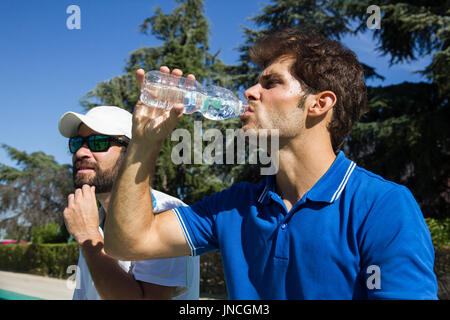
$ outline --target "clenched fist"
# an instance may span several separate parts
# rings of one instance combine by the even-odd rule
[[[63,213],[66,227],[68,231],[81,246],[87,241],[91,241],[93,244],[104,241],[99,231],[99,217],[95,192],[95,186],[83,185],[81,189],[79,188],[75,190],[74,194],[70,194],[68,197],[68,204]]]

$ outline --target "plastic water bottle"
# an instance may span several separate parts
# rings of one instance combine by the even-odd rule
[[[175,104],[180,103],[184,105],[184,114],[190,114],[200,111],[205,118],[213,120],[222,120],[238,116],[245,112],[246,106],[243,101],[237,98],[232,91],[218,86],[203,86],[198,82],[192,79],[181,77],[176,77],[170,74],[163,73],[155,70],[147,72],[145,83],[141,91],[140,100],[145,104],[154,107],[169,109]]]

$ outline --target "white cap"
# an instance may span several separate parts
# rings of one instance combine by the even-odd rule
[[[89,110],[85,115],[73,112],[66,112],[61,118],[59,122],[58,128],[61,134],[65,137],[70,138],[78,135],[78,130],[81,123],[83,123],[91,129],[101,134],[115,136],[125,136],[131,139],[132,125],[132,114],[124,109],[114,106],[98,106],[100,107],[95,107]]]

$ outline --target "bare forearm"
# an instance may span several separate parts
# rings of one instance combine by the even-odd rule
[[[189,249],[176,217],[171,210],[166,211],[155,216],[153,212],[150,190],[150,182],[155,170],[156,162],[163,142],[175,128],[179,118],[183,115],[184,105],[176,104],[169,110],[145,105],[139,100],[133,112],[132,139],[127,151],[126,157],[114,186],[108,212],[109,216],[105,225],[105,250],[109,255],[124,260],[141,260],[170,257],[185,254]],[[136,73],[137,83],[141,89],[144,84],[144,70],[140,69]],[[181,77],[183,71],[176,69],[171,72],[175,76]],[[171,71],[166,67],[161,67],[161,72],[168,73]],[[196,78],[192,75],[188,75],[192,79]]]
[[[133,276],[122,269],[116,260],[105,253],[103,246],[103,242],[97,242],[96,244],[90,243],[84,243],[81,247],[92,278],[98,293],[104,299],[119,299],[123,300],[134,299],[143,299],[144,297],[140,286]]]
[[[107,253],[117,258],[125,260],[135,260],[134,257],[140,253],[139,244],[146,243],[145,239],[151,234],[150,232],[151,225],[154,218],[150,190],[150,181],[155,169],[157,159],[161,146],[153,144],[145,148],[145,153],[142,152],[143,148],[132,141],[128,148],[126,156],[113,190],[111,200],[105,225],[105,248]]]

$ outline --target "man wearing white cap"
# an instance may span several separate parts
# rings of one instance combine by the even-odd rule
[[[186,257],[141,261],[121,261],[108,256],[104,250],[103,229],[113,185],[124,157],[128,143],[131,139],[132,115],[124,109],[111,106],[94,107],[84,115],[72,112],[64,113],[59,122],[59,132],[69,139],[69,148],[73,156],[73,177],[75,192],[68,197],[68,205],[64,212],[65,223],[68,230],[81,247],[76,276],[76,287],[73,300],[112,299],[199,299],[199,257]],[[183,205],[180,200],[153,189],[151,194],[154,210],[160,212]],[[97,199],[101,203],[100,211],[97,206]]]

